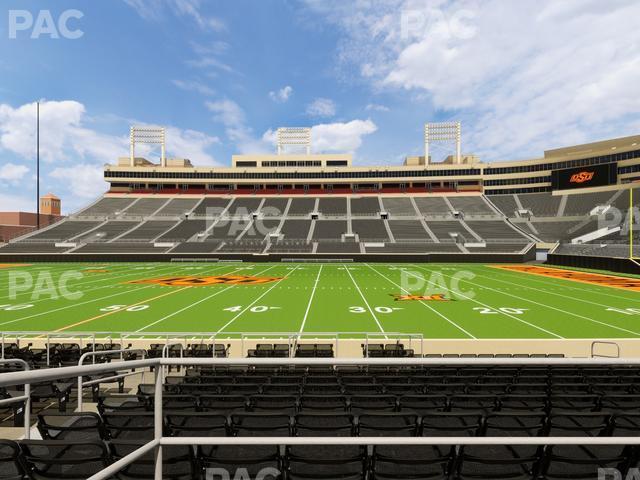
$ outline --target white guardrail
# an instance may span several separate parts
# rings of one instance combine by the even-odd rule
[[[640,358],[588,359],[551,358],[539,359],[487,358],[471,360],[467,359],[395,358],[368,359],[354,358],[278,358],[242,359],[219,358],[158,358],[139,360],[126,360],[118,363],[117,370],[155,368],[154,395],[154,439],[92,476],[87,480],[107,480],[125,467],[152,450],[155,455],[155,480],[163,480],[163,446],[174,445],[346,445],[568,445],[640,445],[640,436],[626,437],[163,437],[163,367],[172,366],[338,366],[348,365],[404,367],[434,365],[502,365],[549,365],[598,366],[629,365],[640,365]],[[114,363],[75,366],[35,370],[28,370],[28,365],[20,360],[3,360],[1,364],[20,363],[26,370],[0,374],[0,387],[25,385],[25,395],[9,399],[2,403],[24,401],[28,404],[28,387],[31,383],[58,380],[62,378],[78,377],[80,383],[83,376],[98,375],[114,371]],[[28,415],[26,415],[25,435],[28,436]]]

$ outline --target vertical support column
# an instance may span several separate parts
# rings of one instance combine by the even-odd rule
[[[425,162],[425,166],[430,164],[429,157],[429,124],[427,123],[424,128],[424,148]]]
[[[158,442],[162,439],[163,433],[163,414],[162,410],[163,404],[162,396],[163,390],[163,373],[162,375],[163,366],[158,365],[155,372],[155,386],[154,409],[154,439]],[[163,480],[162,466],[163,460],[162,451],[162,447],[159,443],[155,452],[155,467],[154,480]]]
[[[458,120],[458,122],[456,122],[456,164],[460,164],[461,162],[461,124]]]
[[[161,135],[161,165],[162,167],[166,167],[165,145],[165,130],[163,127]]]
[[[633,220],[634,222],[633,213],[633,186],[629,190],[630,194],[629,195],[629,220],[628,218],[629,224],[629,258],[634,258],[633,243]]]
[[[135,149],[134,128],[132,125],[130,128],[130,166],[134,168]]]

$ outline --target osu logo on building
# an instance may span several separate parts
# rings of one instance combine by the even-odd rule
[[[397,301],[451,301],[443,294],[421,295],[401,294],[393,294],[394,299]]]
[[[570,183],[584,183],[592,180],[594,176],[595,172],[591,171],[582,171],[571,176],[570,181]]]
[[[283,277],[259,277],[240,275],[223,275],[219,276],[177,276],[165,278],[147,279],[138,280],[126,282],[132,284],[151,284],[163,286],[207,286],[221,284],[242,285],[259,284],[268,283],[281,280]]]

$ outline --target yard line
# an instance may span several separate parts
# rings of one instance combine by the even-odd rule
[[[317,287],[322,271],[324,265],[320,265],[320,267],[312,289],[312,290],[306,310],[304,316],[301,326],[299,330],[299,334],[302,334],[304,328],[307,320],[311,305],[316,292]]]
[[[534,300],[529,299],[515,295],[483,285],[485,289],[504,295],[506,295],[523,301],[554,310],[559,312],[564,313],[595,323],[615,329],[638,336],[640,336],[640,333],[636,332],[612,325],[578,314],[565,310],[541,303]],[[451,278],[449,275],[442,274],[445,276]],[[472,283],[467,280],[461,280],[470,283]]]
[[[366,306],[379,328],[382,333],[386,333],[383,328],[377,317],[371,308],[358,285],[352,275],[348,267],[343,264],[343,266],[347,272],[355,286]],[[388,338],[385,334],[385,339],[389,339]]]
[[[519,322],[544,332],[557,338],[564,339],[562,336],[541,327],[502,311],[496,310],[501,314]],[[471,297],[465,295],[460,292],[456,292],[456,295],[460,296],[468,300],[470,300],[486,308],[491,308],[489,309],[495,310],[495,308],[481,302]],[[416,278],[421,279],[421,278],[411,272],[410,270],[405,271]],[[431,272],[430,270],[420,267],[416,265],[416,267],[423,270],[427,272]],[[446,277],[453,278],[449,275],[441,274]],[[430,283],[435,285],[435,283],[431,281],[427,281]],[[447,286],[447,291],[452,292]]]
[[[447,317],[438,311],[434,308],[423,301],[418,301],[423,305],[429,309],[434,313],[442,318],[454,326],[473,339],[478,339],[476,337],[459,325],[451,320]],[[401,290],[407,294],[411,294],[411,292],[405,289],[386,276],[381,273],[369,264],[365,264],[365,265],[397,287]]]
[[[617,295],[612,294],[601,291],[603,289],[597,289],[598,285],[593,284],[593,288],[587,288],[586,289],[586,284],[558,278],[553,278],[549,277],[548,280],[558,281],[558,283],[553,283],[565,290],[573,290],[588,294],[593,294],[615,298],[619,300],[622,299],[626,301],[630,301],[636,303],[640,303],[640,298],[621,297]],[[519,272],[496,268],[496,274],[511,278],[519,277],[523,279],[528,278],[527,281],[539,283],[549,286],[551,285],[547,280],[543,280],[537,275],[527,274],[527,277],[522,277],[522,272]],[[584,285],[585,288],[581,288],[576,285]],[[565,283],[569,285],[563,285],[562,283]]]
[[[98,301],[129,293],[131,293],[131,289],[126,291],[117,293],[110,295],[87,301],[70,305],[47,311],[16,319],[11,320],[6,322],[0,323],[0,326],[13,323],[24,320],[60,311]],[[137,292],[137,291],[153,287],[155,285],[148,285],[143,287],[132,290]]]
[[[256,303],[267,294],[274,288],[278,286],[282,281],[290,276],[299,266],[298,265],[286,275],[276,282],[268,289],[257,298],[229,321],[216,332],[216,335],[220,334],[224,330],[236,320]],[[275,267],[274,265],[258,273],[261,274]]]
[[[135,332],[140,332],[147,329],[152,326],[157,324],[189,309],[224,292],[237,286],[237,284],[233,284],[206,297],[200,300],[174,312],[139,329]],[[239,268],[226,274],[227,275],[232,274],[242,269]]]
[[[123,306],[122,308],[104,313],[66,326],[53,331],[56,333],[58,333],[80,325],[82,325],[101,318],[117,313],[121,312],[129,308],[139,305],[149,303],[155,300],[177,293],[186,289],[195,288],[190,286],[186,286],[181,288],[169,291],[157,296],[151,298],[145,299],[130,305]]]
[[[112,281],[119,278],[127,277],[140,274],[142,270],[138,272],[122,274],[122,275],[111,276],[90,282],[83,283],[78,286],[84,286],[95,283],[108,281]],[[109,284],[111,285],[101,286],[85,290],[80,290],[83,294],[94,291],[110,287],[114,285]],[[29,301],[29,303],[37,303],[43,301],[52,300],[52,298],[44,298],[37,300]],[[167,267],[152,271],[156,273],[160,270],[170,270],[176,267],[172,267],[165,266]],[[21,294],[16,295],[16,297],[22,295],[32,294],[33,296],[33,291],[29,291]],[[0,297],[0,299],[9,298],[10,295],[4,297]],[[180,270],[183,270],[187,267],[179,267]],[[218,267],[221,268],[227,268],[225,267]]]
[[[558,296],[569,299],[573,300],[577,299],[574,297],[555,292],[533,287],[529,286],[525,284],[513,281],[500,280],[500,279],[479,274],[478,273],[477,277],[487,278],[503,283],[511,285],[515,285],[532,290],[544,293]],[[608,308],[612,305],[607,305],[580,298],[580,303],[586,303],[598,306]],[[621,297],[616,297],[619,299]]]

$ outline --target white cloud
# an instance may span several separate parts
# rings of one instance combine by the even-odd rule
[[[311,131],[313,150],[316,152],[354,152],[361,146],[363,137],[373,133],[378,129],[375,123],[369,120],[354,120],[344,123],[321,124],[313,126]]]
[[[214,119],[224,125],[227,137],[236,145],[240,153],[267,153],[267,147],[263,141],[255,137],[252,129],[247,123],[244,111],[237,103],[229,99],[221,99],[223,100],[205,102],[205,106],[214,114]]]
[[[335,115],[336,111],[336,106],[334,102],[330,99],[324,98],[318,98],[308,105],[306,109],[306,113],[311,116],[318,117],[331,117]]]
[[[23,165],[19,165],[12,163],[8,163],[0,166],[0,181],[16,182],[20,180],[29,172],[29,168]]]
[[[374,133],[377,129],[375,123],[369,119],[365,120],[356,119],[348,122],[340,122],[325,124],[318,124],[311,127],[312,153],[339,152],[354,153],[362,144],[364,136]],[[271,129],[265,132],[262,137],[262,141],[272,146],[277,145],[277,135],[275,130]]]
[[[102,171],[97,165],[85,163],[66,167],[59,167],[54,169],[48,176],[66,183],[70,185],[75,196],[81,199],[94,199],[107,190],[108,185],[104,180]]]
[[[366,104],[365,110],[370,111],[387,112],[391,111],[390,110],[387,106],[379,104],[371,103],[367,105]]]
[[[278,102],[284,103],[289,99],[293,92],[293,88],[288,85],[276,91],[270,91],[269,96],[273,101]]]
[[[126,4],[133,8],[138,14],[142,18],[148,21],[160,21],[167,10],[177,17],[185,17],[190,19],[195,22],[198,27],[206,31],[221,32],[227,29],[225,23],[219,18],[207,15],[202,12],[202,4],[201,0],[124,0]]]
[[[487,159],[514,159],[540,153],[544,148],[634,133],[631,125],[637,124],[640,106],[640,32],[637,26],[640,4],[632,0],[611,2],[567,0],[563,2],[531,0],[512,2],[489,0],[480,6],[467,0],[428,3],[418,0],[389,0],[385,2],[346,2],[308,0],[307,4],[316,15],[320,14],[340,28],[344,35],[338,51],[341,68],[358,75],[375,90],[404,90],[415,99],[432,105],[439,116],[463,119],[463,143]]]
[[[203,83],[198,81],[192,80],[183,80],[175,79],[171,81],[175,86],[183,90],[195,92],[204,95],[211,96],[215,94],[215,90]]]

